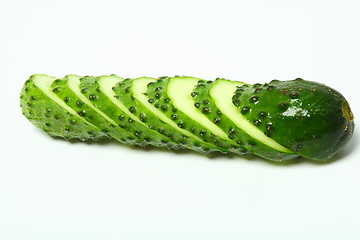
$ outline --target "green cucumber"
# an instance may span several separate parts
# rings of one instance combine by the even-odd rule
[[[300,156],[314,160],[324,161],[332,158],[343,149],[352,137],[354,129],[354,118],[349,105],[344,96],[334,89],[319,83],[300,79],[285,81],[274,80],[269,83],[252,85],[237,81],[222,79],[207,81],[199,78],[178,76],[173,77],[124,79],[115,75],[101,76],[100,77],[68,75],[61,79],[41,74],[32,75],[25,83],[20,94],[20,104],[24,116],[39,128],[51,136],[69,139],[93,140],[114,139],[129,145],[165,147],[169,149],[189,149],[208,155],[214,152],[226,153],[231,152],[243,157],[249,153],[274,161],[286,161]]]

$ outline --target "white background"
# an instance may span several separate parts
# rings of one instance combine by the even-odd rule
[[[277,164],[255,157],[245,159],[229,155],[217,155],[211,159],[192,152],[176,152],[154,149],[144,150],[123,146],[115,142],[99,143],[68,142],[45,135],[22,116],[19,104],[19,93],[24,82],[31,74],[42,73],[62,78],[65,74],[91,75],[116,74],[122,77],[190,75],[211,80],[220,77],[252,83],[263,83],[275,79],[285,80],[299,77],[324,83],[342,92],[349,101],[357,122],[359,114],[360,46],[360,1],[310,0],[303,1],[261,0],[250,1],[210,0],[206,1],[192,0],[171,1],[107,0],[97,1],[65,0],[57,1],[35,0],[2,0],[0,4],[0,72],[1,90],[0,179],[0,239],[52,240],[63,239],[73,240],[142,239],[176,239],[319,240],[360,240],[360,166],[359,135],[357,131],[345,150],[330,163],[323,164],[301,159],[288,164]]]

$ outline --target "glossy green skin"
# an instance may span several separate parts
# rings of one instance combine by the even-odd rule
[[[150,101],[153,105],[158,107],[164,114],[181,128],[197,136],[207,143],[212,144],[213,148],[216,148],[216,150],[225,153],[230,151],[242,155],[246,155],[246,149],[243,148],[219,137],[210,132],[208,129],[180,110],[175,108],[172,102],[171,98],[167,93],[167,88],[169,81],[176,81],[176,76],[175,78],[163,77],[152,83],[148,85],[147,95]],[[200,83],[204,81],[199,79]],[[204,92],[204,94],[208,94],[208,92]],[[203,114],[207,114],[204,111]]]
[[[331,158],[340,151],[351,138],[354,128],[354,124],[352,114],[344,97],[337,91],[325,85],[300,79],[296,79],[289,81],[281,81],[275,80],[267,84],[258,84],[240,87],[235,93],[233,99],[244,116],[258,128],[282,145],[290,149],[300,156],[315,160],[326,160]]]
[[[61,137],[65,139],[79,139],[83,141],[88,140],[92,140],[109,139],[108,135],[102,132],[97,128],[89,125],[83,121],[80,116],[69,113],[51,99],[40,89],[35,85],[33,79],[38,76],[33,74],[25,83],[20,96],[20,104],[22,108],[23,114],[26,117],[36,126],[48,134],[54,137]]]
[[[264,144],[260,141],[250,136],[245,132],[241,129],[236,126],[234,122],[221,112],[221,111],[216,105],[214,101],[208,93],[211,88],[215,84],[219,81],[230,81],[228,80],[220,79],[216,79],[216,81],[202,81],[198,83],[194,90],[192,94],[195,104],[199,104],[198,105],[200,109],[206,108],[210,108],[211,110],[206,116],[218,126],[222,129],[229,134],[229,138],[233,139],[235,141],[244,148],[246,152],[250,153],[255,154],[264,158],[275,161],[284,161],[292,159],[299,157],[299,155],[295,153],[294,154],[282,152],[277,151],[270,147]]]

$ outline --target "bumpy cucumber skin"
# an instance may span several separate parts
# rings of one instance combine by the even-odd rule
[[[350,139],[354,130],[354,123],[351,111],[344,97],[337,91],[325,85],[316,82],[308,81],[299,78],[294,80],[286,81],[273,80],[268,84],[257,84],[250,86],[243,86],[237,89],[234,95],[233,99],[244,116],[258,128],[262,130],[265,134],[284,146],[290,149],[301,156],[315,160],[327,160],[333,158],[346,144]]]
[[[167,93],[167,87],[170,81],[175,81],[179,78],[187,78],[185,77],[175,77],[171,78],[167,77],[162,77],[151,83],[148,86],[147,96],[152,104],[158,108],[170,119],[179,127],[195,135],[204,141],[212,145],[215,151],[219,151],[223,153],[232,152],[243,155],[246,155],[246,150],[239,146],[235,145],[229,141],[222,139],[211,132],[202,125],[175,107],[172,103],[172,99]],[[205,82],[202,79],[197,79],[201,82]]]
[[[39,87],[34,84],[34,79],[41,77],[52,78],[54,81],[56,78],[44,75],[37,74],[30,77],[25,83],[20,96],[20,104],[22,108],[23,115],[29,119],[33,124],[51,136],[56,137],[61,137],[68,140],[73,139],[79,139],[83,141],[88,140],[99,140],[108,138],[110,137],[97,129],[97,128],[90,125],[85,122],[76,114],[72,114],[65,110],[57,103],[48,97]],[[55,91],[58,89],[49,89],[49,91]]]
[[[244,155],[249,152],[273,161],[284,161],[299,156],[315,160],[323,161],[333,158],[351,139],[354,129],[354,118],[346,99],[337,91],[325,85],[301,79],[286,81],[275,80],[267,84],[242,85],[234,92],[233,103],[244,117],[267,136],[293,152],[284,153],[274,152],[235,126],[231,120],[224,116],[210,97],[208,92],[214,82],[199,81],[193,92],[194,104],[201,109],[207,107],[211,108],[211,114],[207,114],[208,118],[229,134],[229,138],[233,140],[243,149],[239,154]],[[82,94],[91,100],[97,108],[119,125],[113,125],[91,108],[77,99],[78,96],[68,89],[66,84],[67,78],[59,79],[41,74],[37,74],[30,77],[25,83],[20,95],[20,104],[24,116],[28,118],[32,123],[49,135],[66,139],[97,140],[113,138],[111,133],[120,136],[115,138],[126,144],[135,144],[143,146],[150,144],[156,146],[174,149],[191,149],[207,155],[215,151],[227,152],[204,141],[195,139],[166,124],[132,96],[132,83],[137,79],[128,79],[121,81],[113,88],[115,97],[121,100],[129,109],[131,116],[122,113],[115,105],[107,106],[110,101],[105,101],[101,93],[96,86],[96,78],[86,77],[81,80]],[[120,123],[125,119],[131,124],[135,115],[145,124],[134,133],[134,128],[125,128],[132,125]],[[48,81],[53,81],[52,87],[44,91],[34,83],[43,77]],[[54,93],[60,98],[53,100],[54,96],[50,96],[48,92]],[[59,99],[72,109],[67,109],[63,104],[59,104]],[[153,92],[154,88],[151,83],[147,88]],[[161,102],[166,98],[158,98],[159,108]],[[150,92],[144,93],[153,97]],[[156,82],[155,78],[150,80]]]
[[[200,109],[208,109],[206,116],[218,126],[222,129],[229,134],[229,138],[237,142],[238,145],[243,147],[246,150],[243,152],[251,153],[273,161],[285,161],[299,157],[299,155],[294,153],[289,153],[277,151],[254,138],[250,136],[244,131],[238,127],[237,127],[235,123],[224,114],[222,112],[217,106],[212,98],[208,93],[213,86],[219,81],[230,81],[223,79],[217,79],[214,81],[200,81],[196,86],[192,94],[194,100],[194,104]]]

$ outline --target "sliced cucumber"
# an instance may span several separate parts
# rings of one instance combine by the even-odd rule
[[[327,160],[332,158],[343,149],[352,137],[354,129],[354,117],[347,101],[339,92],[325,85],[301,79],[286,81],[274,80],[267,84],[249,84],[222,79],[207,81],[192,77],[163,77],[158,79],[145,77],[133,79],[124,79],[114,75],[96,77],[68,75],[61,79],[41,74],[37,74],[30,77],[25,83],[20,96],[20,103],[24,115],[35,125],[50,135],[67,139],[77,138],[83,140],[91,139],[96,140],[113,138],[123,143],[144,146],[150,145],[172,149],[190,149],[208,155],[216,151],[224,153],[232,152],[242,156],[251,153],[273,161],[284,161],[301,156],[315,160]]]

